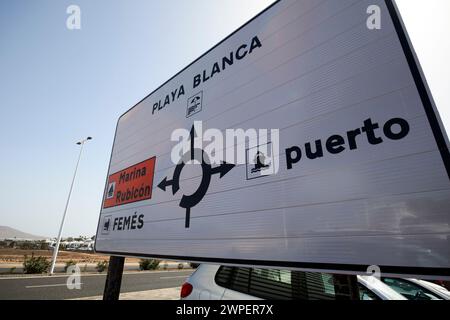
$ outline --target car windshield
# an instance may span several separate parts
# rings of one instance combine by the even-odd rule
[[[428,290],[422,287],[407,280],[403,279],[387,278],[383,278],[382,281],[394,290],[402,295],[409,300],[443,300],[442,298]]]

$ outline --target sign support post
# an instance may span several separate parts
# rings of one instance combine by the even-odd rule
[[[115,301],[119,300],[122,278],[125,258],[123,257],[111,256],[110,258],[107,275],[106,280],[103,297],[103,300],[108,301]]]

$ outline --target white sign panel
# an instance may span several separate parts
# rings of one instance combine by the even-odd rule
[[[96,251],[107,254],[180,260],[354,273],[364,273],[369,266],[377,265],[383,274],[416,275],[442,278],[449,277],[450,263],[450,158],[448,141],[395,6],[390,0],[286,0],[278,1],[172,78],[123,115],[118,122],[97,233]]]

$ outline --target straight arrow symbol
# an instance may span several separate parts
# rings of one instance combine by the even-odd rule
[[[232,170],[235,166],[234,164],[229,164],[225,162],[223,162],[223,164],[219,166],[214,168],[211,170],[211,174],[220,174],[220,178],[224,177],[228,172]]]

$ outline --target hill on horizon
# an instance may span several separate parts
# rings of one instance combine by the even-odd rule
[[[38,240],[45,240],[46,238],[47,237],[39,236],[35,235],[24,232],[21,231],[7,226],[0,226],[0,240],[5,239],[12,239],[17,238],[15,239]]]

